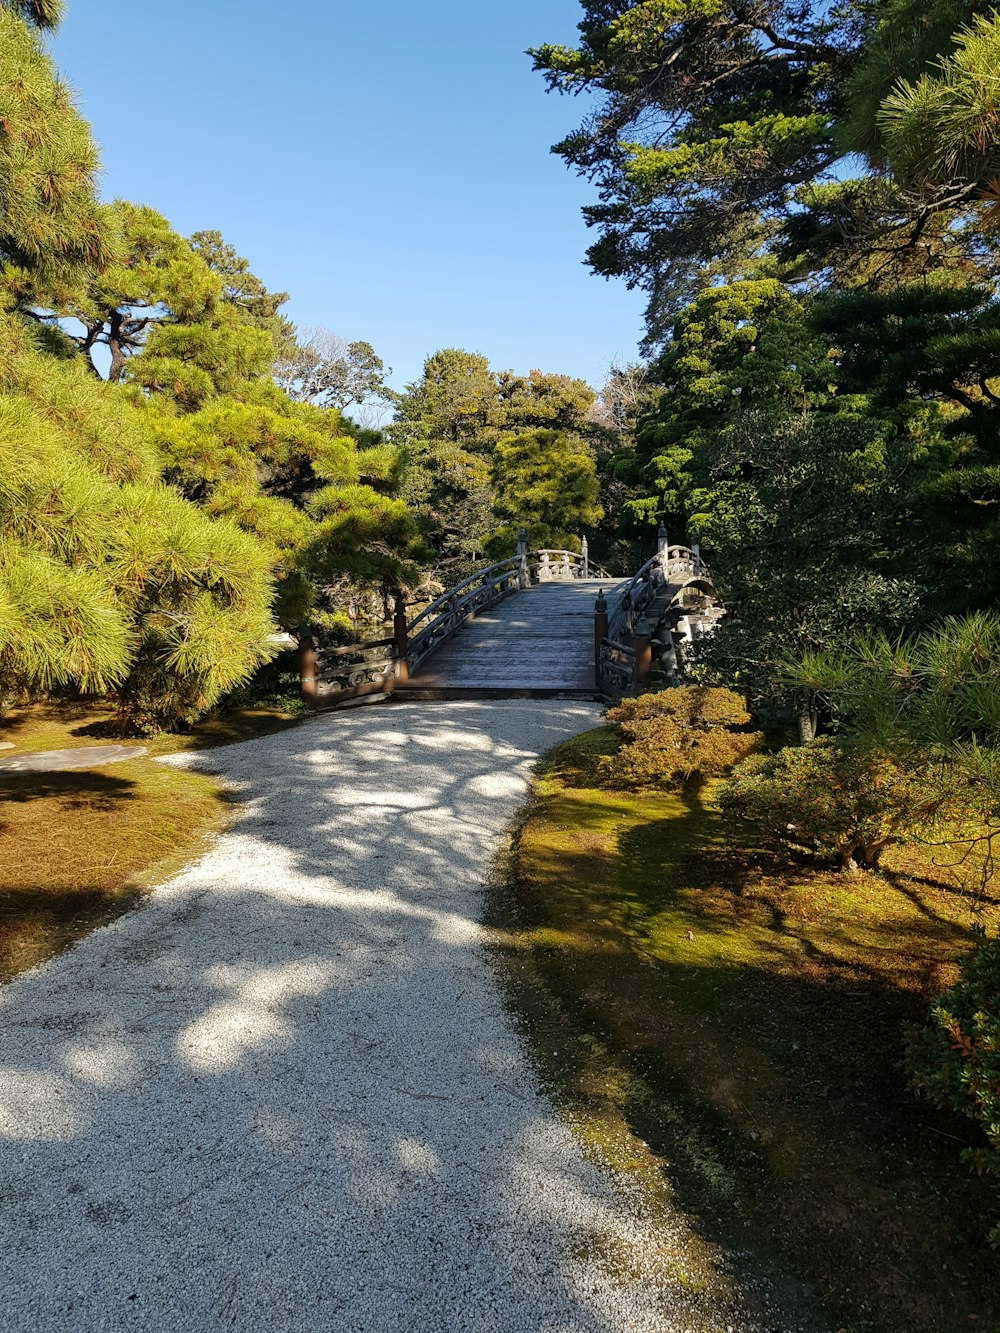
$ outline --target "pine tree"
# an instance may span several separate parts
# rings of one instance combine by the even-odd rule
[[[14,0],[14,4],[8,0],[4,0],[3,7],[21,16],[26,23],[41,29],[50,29],[56,27],[61,20],[64,10],[64,0]]]
[[[985,192],[1000,178],[1000,87],[996,76],[1000,63],[1000,20],[994,11],[989,17],[980,16],[953,36],[953,50],[914,80],[901,78],[882,101],[876,117],[882,144],[895,176],[908,184]]]
[[[22,19],[21,10],[36,17],[39,22],[55,21],[59,6],[42,3],[0,9],[0,200],[0,294],[8,304],[32,308],[43,296],[57,306],[115,253],[114,219],[96,202],[95,183],[99,160],[88,128],[74,108],[69,94],[35,35]]]
[[[150,726],[193,717],[254,669],[268,654],[271,557],[264,545],[183,500],[160,481],[158,455],[143,413],[130,404],[121,390],[97,382],[77,360],[60,360],[33,349],[30,332],[9,316],[0,327],[0,670],[5,695],[60,686],[118,694],[125,725]]]

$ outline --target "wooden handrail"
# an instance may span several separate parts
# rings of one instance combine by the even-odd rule
[[[586,551],[542,548],[529,552],[522,534],[516,555],[479,569],[433,599],[408,621],[402,596],[397,599],[394,637],[316,650],[307,636],[302,642],[302,666],[303,694],[312,707],[330,706],[362,695],[388,693],[458,631],[468,618],[493,606],[512,593],[549,580],[610,577],[604,567],[591,565]],[[321,697],[316,687],[317,679],[327,688]],[[317,661],[328,669],[320,675],[314,667]]]
[[[496,563],[476,572],[444,592],[421,611],[412,621],[408,622],[408,632],[412,632],[420,622],[438,608],[444,606],[462,590],[483,579],[488,575],[500,570],[516,566],[518,562],[518,557],[513,557]]]
[[[407,625],[407,645],[406,660],[408,671],[413,672],[434,651],[455,633],[469,617],[494,605],[511,593],[525,588],[541,570],[558,579],[561,571],[573,571],[569,577],[578,577],[587,566],[582,554],[568,550],[541,548],[531,552],[526,551],[477,571],[439,596]]]
[[[352,644],[329,648],[320,648],[315,651],[318,658],[331,658],[354,655],[359,653],[393,646],[394,642],[392,638],[370,641],[363,641]]]

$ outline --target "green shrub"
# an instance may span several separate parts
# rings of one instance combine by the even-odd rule
[[[963,1150],[962,1159],[981,1175],[1000,1179],[1000,939],[981,936],[978,944],[962,961],[959,982],[934,1005],[929,1027],[911,1029],[906,1047],[912,1082],[938,1107],[965,1115],[977,1123],[985,1135],[985,1144]],[[990,1239],[1000,1246],[1000,1222],[992,1230]]]
[[[751,757],[736,769],[719,795],[723,813],[753,823],[776,840],[838,861],[845,869],[877,868],[887,847],[903,841],[940,814],[948,796],[945,786],[930,773],[904,767],[883,752],[834,742],[824,737],[799,747],[788,747],[773,755]]]
[[[728,689],[691,686],[683,686],[626,700],[605,714],[624,739],[616,754],[600,759],[603,774],[613,785],[629,787],[664,786],[699,782],[726,771],[761,746],[762,735],[743,730],[751,719],[742,698]]]

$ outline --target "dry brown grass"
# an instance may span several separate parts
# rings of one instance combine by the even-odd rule
[[[204,775],[170,768],[143,758],[99,768],[51,774],[0,774],[0,982],[41,961],[137,904],[147,886],[193,857],[226,822],[232,810],[217,780]],[[45,704],[17,710],[0,720],[0,740],[14,741],[15,751],[0,751],[0,759],[19,753],[109,742],[106,730],[113,711],[98,704]],[[293,724],[287,715],[256,709],[205,722],[185,736],[159,736],[146,744],[153,755],[247,739]]]

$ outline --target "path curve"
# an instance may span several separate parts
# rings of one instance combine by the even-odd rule
[[[523,797],[535,755],[596,721],[596,708],[582,702],[510,702],[395,705],[321,718],[267,739],[171,760],[222,773],[247,803],[237,823],[205,856],[153,894],[147,904],[0,992],[0,1330],[41,1332],[266,1330],[270,1333],[638,1333],[689,1328],[687,1320],[668,1314],[648,1260],[652,1234],[637,1207],[591,1164],[541,1095],[484,957],[479,925],[482,878],[503,828]],[[624,1257],[619,1278],[589,1257],[595,1248]]]

